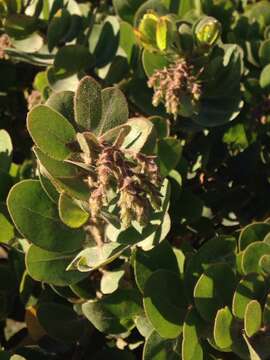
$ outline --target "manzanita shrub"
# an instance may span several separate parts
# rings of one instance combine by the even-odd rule
[[[135,0],[91,1],[59,0],[1,0],[0,5],[0,110],[1,114],[0,149],[0,360],[105,360],[211,360],[270,360],[270,186],[269,182],[270,146],[270,2],[265,0]]]

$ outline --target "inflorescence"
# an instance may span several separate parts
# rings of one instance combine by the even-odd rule
[[[189,100],[192,106],[195,106],[198,102],[201,96],[202,92],[201,84],[198,80],[198,76],[193,75],[194,67],[188,64],[185,59],[181,58],[167,67],[160,70],[155,71],[148,81],[148,86],[154,89],[154,94],[152,102],[154,106],[158,106],[160,103],[164,103],[167,112],[171,114],[176,118],[180,111],[183,101]]]
[[[86,181],[90,189],[89,210],[92,219],[98,222],[102,215],[102,211],[107,210],[109,206],[115,207],[119,212],[122,225],[125,228],[129,227],[132,221],[136,220],[143,226],[147,224],[152,210],[156,210],[160,208],[161,204],[160,192],[161,180],[158,167],[155,161],[155,157],[146,155],[121,148],[115,144],[111,145],[103,141],[93,140],[88,139],[88,145],[90,150],[88,154],[82,154],[84,162],[92,170]],[[117,194],[116,200],[112,194]]]

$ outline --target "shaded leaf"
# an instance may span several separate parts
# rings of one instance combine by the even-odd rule
[[[211,265],[201,276],[198,281],[194,289],[194,299],[195,305],[202,318],[208,321],[214,320],[217,311],[222,307],[226,305],[230,305],[233,294],[235,287],[235,276],[230,266],[229,265],[220,263]]]
[[[175,338],[182,333],[182,327],[186,311],[187,304],[183,284],[181,278],[175,273],[165,270],[159,270],[154,272],[153,272],[147,281],[144,290],[144,306],[147,316],[159,335],[165,338]]]
[[[87,319],[101,332],[115,334],[119,334],[131,329],[134,327],[134,319],[142,310],[138,293],[133,289],[123,289],[106,296],[99,300],[90,300],[82,305],[82,310]]]
[[[66,271],[66,268],[76,253],[71,253],[65,254],[57,252],[51,252],[41,249],[34,245],[31,245],[26,255],[26,264],[27,270],[30,276],[35,280],[45,282],[53,285],[60,286],[65,286],[74,284],[85,278],[88,274],[83,273],[76,271]]]
[[[143,360],[179,360],[181,352],[181,344],[179,338],[171,340],[169,339],[165,339],[159,335],[155,330],[150,335],[146,340],[144,347],[143,354]]]

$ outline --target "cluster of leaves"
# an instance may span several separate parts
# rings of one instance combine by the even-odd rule
[[[269,1],[227,0],[119,0],[94,2],[69,0],[2,0],[0,4],[1,33],[0,37],[1,111],[0,151],[0,359],[63,359],[172,360],[237,359],[266,360],[270,358],[270,244],[269,135],[270,113],[270,7]]]

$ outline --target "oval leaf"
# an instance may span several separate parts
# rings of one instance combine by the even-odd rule
[[[67,119],[64,118],[60,113],[45,105],[39,105],[29,112],[27,120],[27,124],[28,130],[33,140],[40,149],[51,157],[58,160],[65,160],[72,152],[69,144],[75,141],[76,134],[74,129]]]
[[[55,205],[48,197],[41,186],[39,181],[33,180],[25,180],[15,185],[10,192],[7,201],[9,212],[17,228],[21,233],[25,237],[39,247],[51,251],[68,252],[79,249],[84,241],[85,235],[83,231],[75,230],[70,229],[63,224],[59,218],[57,209]]]
[[[85,278],[88,274],[77,271],[66,271],[66,268],[75,255],[74,253],[63,254],[58,252],[51,252],[41,249],[34,245],[31,245],[26,255],[26,264],[27,270],[29,274],[33,279],[51,284],[57,286],[66,286],[74,284],[80,281]]]
[[[88,213],[74,200],[70,197],[64,193],[63,192],[60,196],[59,201],[58,208],[59,206],[59,213],[60,217],[64,224],[71,228],[78,228],[84,225],[88,219],[89,217],[89,213]]]
[[[99,125],[101,119],[102,113],[102,107],[101,86],[91,77],[87,76],[80,81],[79,85],[75,94],[74,103],[75,115],[75,119],[78,125],[87,130],[94,131]]]

